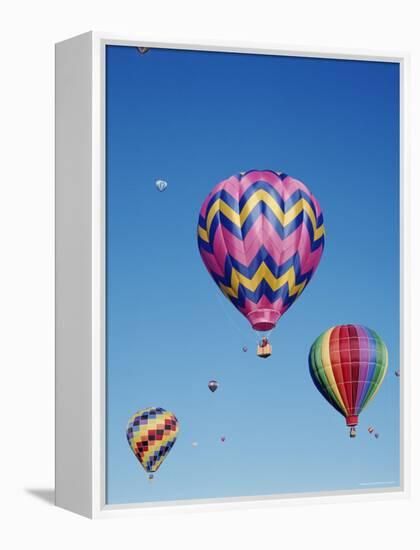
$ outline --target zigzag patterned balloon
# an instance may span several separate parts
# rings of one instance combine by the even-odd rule
[[[247,319],[256,331],[265,331],[274,328],[278,320],[300,295],[312,277],[320,261],[324,246],[324,230],[322,213],[318,202],[303,183],[285,174],[268,170],[262,171],[253,170],[230,177],[218,184],[203,203],[198,221],[198,245],[203,262],[214,280],[224,294]]]

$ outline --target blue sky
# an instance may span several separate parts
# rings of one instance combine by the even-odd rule
[[[399,486],[399,381],[394,375],[399,359],[399,65],[387,63],[199,52],[154,49],[141,56],[134,47],[107,46],[107,500],[109,504],[196,498],[209,498]],[[271,337],[273,356],[264,362],[255,355],[256,337],[246,321],[220,293],[201,262],[196,243],[196,226],[201,203],[216,183],[240,171],[266,168],[285,172],[305,182],[320,202],[326,226],[326,247],[318,271],[302,295],[280,321]],[[374,328],[388,345],[390,367],[379,394],[361,415],[357,439],[350,440],[344,419],[319,395],[308,373],[307,355],[312,342],[323,330],[340,323],[359,323]],[[126,442],[125,429],[129,417],[138,409],[158,405],[173,412],[180,420],[180,436],[151,485]],[[168,190],[159,194],[154,185],[156,178],[168,181]],[[221,386],[213,395],[207,388],[208,380],[216,378]],[[381,434],[378,440],[367,434],[369,424]]]

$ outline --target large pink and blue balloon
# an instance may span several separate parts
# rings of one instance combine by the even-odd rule
[[[202,205],[198,225],[198,246],[204,264],[221,291],[246,318],[256,331],[266,331],[274,328],[279,319],[295,301],[310,281],[320,261],[324,246],[324,228],[322,211],[316,199],[303,183],[285,174],[267,170],[252,170],[247,172],[232,176],[215,186]]]

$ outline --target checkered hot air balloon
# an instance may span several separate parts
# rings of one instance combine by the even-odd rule
[[[176,441],[179,429],[179,424],[177,419],[174,414],[159,407],[151,407],[136,412],[129,420],[127,427],[126,434],[128,442],[133,452],[142,466],[149,475],[149,479],[153,479],[153,473],[157,471]]]
[[[318,202],[303,183],[285,174],[267,170],[252,170],[231,177],[218,184],[208,196],[201,207],[198,224],[198,246],[204,264],[221,291],[247,319],[255,331],[268,331],[275,327],[277,322],[302,292],[312,277],[319,263],[324,247],[324,229],[322,213]]]
[[[312,379],[318,390],[331,405],[346,418],[346,422],[350,429],[350,436],[354,437],[356,433],[355,427],[358,423],[358,416],[377,393],[384,379],[388,365],[388,352],[385,344],[377,333],[373,330],[360,325],[341,325],[331,328],[319,336],[312,346],[309,355],[309,366]]]

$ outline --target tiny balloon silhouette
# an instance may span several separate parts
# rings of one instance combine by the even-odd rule
[[[213,394],[218,388],[219,384],[216,380],[210,380],[208,383],[208,387]]]
[[[369,434],[372,434],[374,432],[374,428],[371,426],[369,426],[368,429]]]
[[[222,436],[220,439],[222,443],[224,443],[226,439],[225,436]]]
[[[143,54],[147,53],[150,49],[149,47],[138,47],[137,49],[139,53],[143,55]]]
[[[400,376],[400,371],[399,370],[395,370],[395,376],[399,378]]]
[[[375,433],[375,438],[378,439],[380,434],[379,433]]]
[[[168,183],[164,180],[157,179],[155,183],[156,187],[157,188],[159,192],[161,192],[165,191],[168,185]]]
[[[192,443],[192,447],[194,447],[194,448],[198,446],[198,442],[194,441]]]
[[[247,346],[243,346],[242,349],[242,351],[246,353],[248,350]]]

